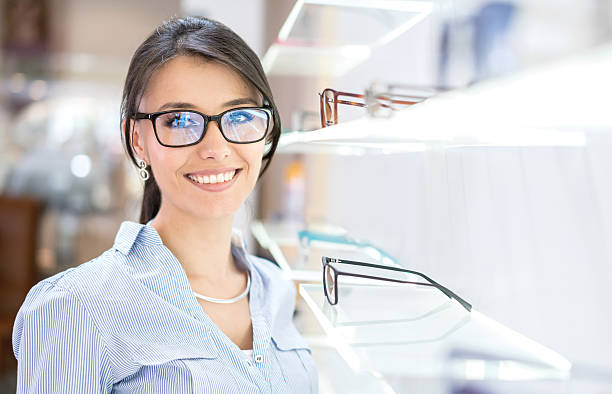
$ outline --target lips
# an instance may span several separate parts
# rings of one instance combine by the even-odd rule
[[[205,170],[186,174],[185,177],[191,183],[202,190],[211,191],[222,191],[230,187],[235,181],[242,169],[238,169],[232,168],[228,169]]]
[[[195,172],[191,172],[184,175],[189,176],[189,175],[197,177],[200,176],[207,176],[216,175],[236,170],[236,171],[240,170],[240,168],[234,167],[225,167],[227,168],[210,169],[197,171]]]

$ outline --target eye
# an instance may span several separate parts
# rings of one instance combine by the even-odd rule
[[[177,112],[175,113],[169,113],[164,116],[163,120],[166,127],[173,128],[186,128],[196,126],[201,123],[195,120],[193,114],[189,112]]]
[[[238,111],[233,111],[229,113],[229,121],[233,123],[244,123],[253,120],[254,116],[253,114],[248,111],[240,110],[236,110]]]

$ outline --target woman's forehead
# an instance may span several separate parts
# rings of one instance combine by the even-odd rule
[[[143,104],[147,106],[147,111],[154,111],[159,107],[168,102],[186,102],[205,110],[220,110],[224,103],[243,98],[250,98],[261,104],[262,95],[253,85],[249,83],[236,71],[229,66],[217,62],[194,56],[180,56],[169,61],[156,71],[150,79],[143,97]]]

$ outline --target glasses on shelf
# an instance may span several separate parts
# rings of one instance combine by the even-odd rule
[[[322,128],[333,125],[338,124],[338,104],[368,108],[371,114],[377,108],[383,108],[388,110],[392,110],[406,107],[423,101],[426,97],[412,95],[394,94],[382,92],[378,93],[371,89],[366,90],[366,94],[361,94],[337,91],[330,88],[326,88],[319,94],[320,98],[320,108],[321,126]]]
[[[332,305],[338,304],[338,276],[348,276],[375,280],[435,287],[448,297],[457,301],[469,312],[472,308],[471,304],[466,301],[447,288],[441,285],[425,275],[418,272],[397,267],[333,258],[322,256],[323,274],[323,286],[325,295],[328,301]]]
[[[171,147],[183,147],[197,144],[203,139],[209,122],[216,122],[224,138],[229,142],[241,144],[254,143],[263,140],[274,122],[272,108],[264,107],[241,107],[227,110],[217,115],[209,116],[197,111],[188,110],[170,110],[152,113],[135,113],[134,120],[149,119],[152,123],[157,140],[162,146]]]

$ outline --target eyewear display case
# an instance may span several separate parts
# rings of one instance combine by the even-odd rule
[[[310,343],[319,368],[321,392],[432,393],[592,393],[609,391],[612,387],[612,374],[605,368],[588,368],[497,321],[481,311],[478,302],[470,312],[434,287],[376,282],[361,278],[346,278],[336,283],[339,299],[336,306],[326,300],[323,284],[322,256],[375,263],[392,267],[411,268],[408,261],[392,252],[399,250],[390,240],[400,232],[405,237],[404,229],[388,228],[382,235],[374,223],[369,234],[378,240],[353,236],[364,233],[319,218],[315,221],[255,221],[250,228],[254,237],[299,288],[297,324]],[[612,66],[612,46],[603,46],[501,78],[434,95],[419,103],[384,116],[368,116],[311,131],[288,132],[281,137],[278,153],[330,158],[396,163],[398,158],[418,154],[444,155],[458,150],[507,148],[516,149],[581,149],[611,130],[612,123],[604,98],[612,81],[605,75]],[[347,215],[362,216],[366,222],[371,210],[404,212],[392,203],[401,204],[401,185],[387,185],[384,190],[388,193],[396,188],[398,196],[387,205],[361,206],[352,189],[343,196],[339,188],[319,191],[345,200]],[[445,275],[443,283],[467,298],[480,287],[489,289],[496,284],[478,282],[482,277]],[[451,254],[439,256],[434,266],[419,262],[427,275],[427,266],[436,272],[455,263]],[[371,173],[361,172],[360,176],[387,182],[397,182],[398,169],[392,175],[378,173],[374,166]],[[434,205],[443,190],[425,184]],[[471,220],[468,214],[449,210],[450,220]],[[582,97],[585,105],[578,105],[567,97]],[[523,277],[525,284],[537,283],[537,279]],[[465,252],[466,245],[458,245]]]

